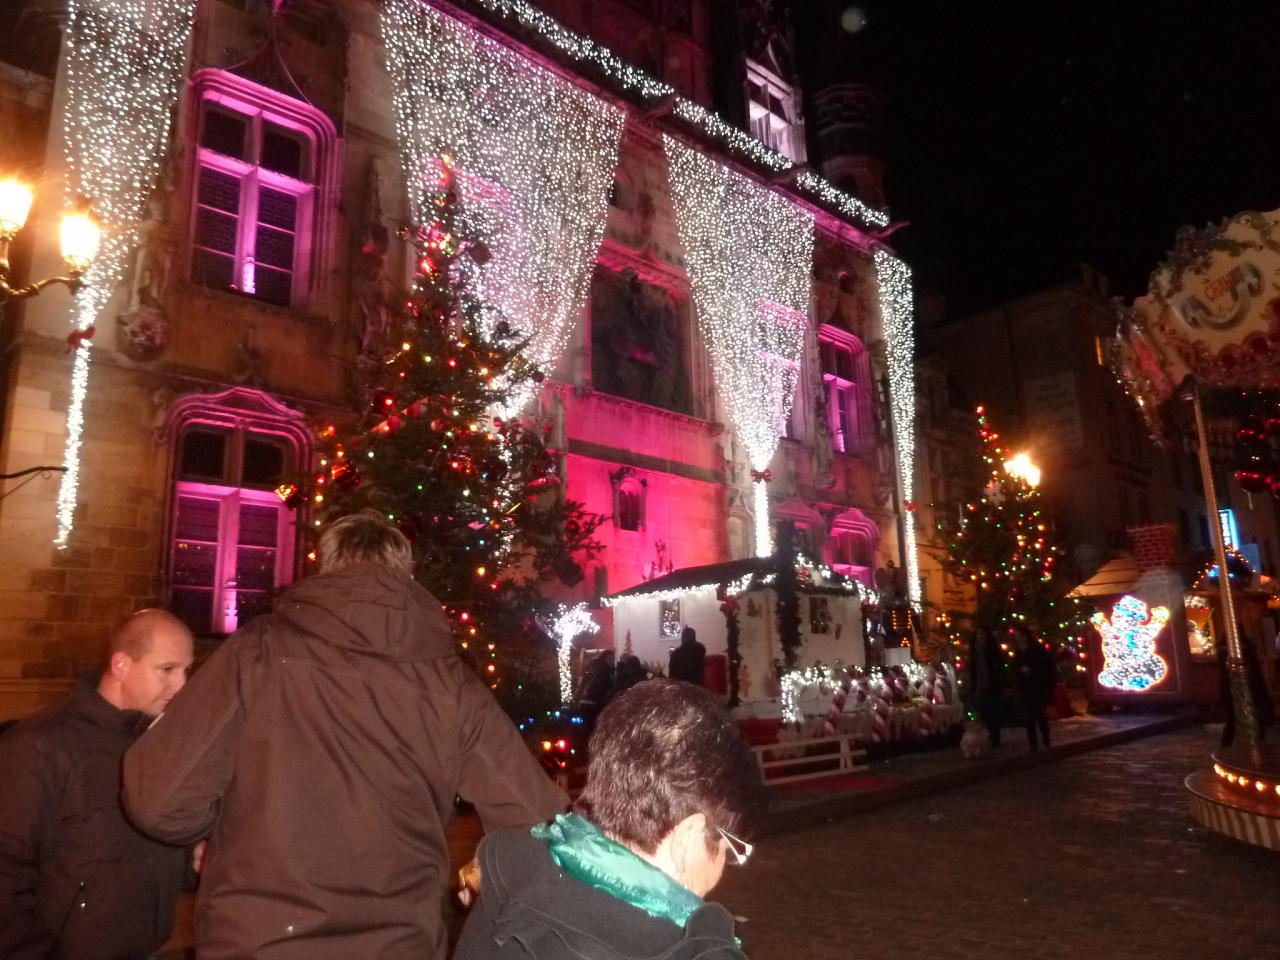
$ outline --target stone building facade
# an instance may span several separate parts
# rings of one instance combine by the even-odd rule
[[[409,217],[376,4],[358,0],[200,0],[169,151],[130,266],[95,329],[74,529],[65,550],[53,547],[57,469],[2,483],[0,530],[0,718],[58,696],[97,657],[108,624],[134,609],[159,603],[180,612],[210,644],[268,605],[275,591],[306,571],[293,515],[272,492],[276,483],[311,466],[314,425],[344,413],[348,372],[409,284],[412,253],[395,232]],[[567,494],[611,518],[601,532],[607,548],[571,599],[591,600],[666,570],[749,555],[753,548],[749,466],[722,421],[706,347],[693,314],[660,137],[676,123],[661,111],[643,111],[485,4],[431,4],[624,105],[628,117],[586,314],[530,414],[545,418],[563,455]],[[896,485],[872,229],[778,180],[776,187],[812,213],[817,228],[812,307],[796,408],[773,464],[772,517],[796,522],[803,549],[869,581],[875,568],[898,556]],[[767,3],[700,0],[548,0],[541,8],[666,80],[691,100],[734,116],[800,160],[809,143],[789,66],[786,28]],[[55,287],[4,316],[0,474],[62,464],[69,396],[69,293]],[[65,73],[55,61],[40,73],[0,67],[0,120],[19,114],[40,197],[21,240],[30,252],[17,266],[33,277],[57,272],[55,215],[64,168],[60,118],[67,96]],[[53,26],[59,27],[57,3],[23,0]],[[707,142],[704,149],[763,179],[722,145]],[[726,106],[723,76],[737,76],[736,103]]]

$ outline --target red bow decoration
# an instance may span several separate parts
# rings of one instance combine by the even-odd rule
[[[67,336],[66,341],[68,345],[67,352],[70,353],[78,349],[81,344],[90,342],[94,336],[95,330],[95,325],[90,324],[87,328],[74,330]]]
[[[767,483],[772,481],[773,476],[771,470],[765,469],[767,470],[761,471],[752,470],[751,475],[753,482],[763,482]]]
[[[910,501],[906,501],[904,505],[906,510],[913,513],[917,511],[917,502],[913,500],[908,500]]]

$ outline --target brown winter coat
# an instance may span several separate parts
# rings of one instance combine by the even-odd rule
[[[444,958],[441,901],[449,881],[445,830],[457,794],[475,804],[486,829],[539,823],[565,808],[567,799],[548,781],[483,683],[456,655],[446,620],[436,600],[409,577],[384,566],[367,564],[308,579],[287,592],[272,615],[261,617],[226,641],[192,679],[161,719],[125,756],[125,807],[139,827],[158,838],[181,843],[211,836],[197,903],[196,936],[200,960],[287,960]]]

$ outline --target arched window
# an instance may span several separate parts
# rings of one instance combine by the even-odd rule
[[[879,530],[873,521],[859,510],[849,509],[835,518],[827,544],[827,558],[832,568],[864,583],[871,585],[879,539]]]
[[[638,487],[631,485],[626,485],[620,488],[618,495],[618,527],[623,530],[636,531],[640,529],[641,507],[641,495]]]
[[[849,332],[824,324],[819,330],[820,359],[827,404],[828,422],[836,451],[854,453],[872,438],[871,421],[871,381],[869,359],[860,340]]]
[[[616,529],[628,531],[638,531],[646,527],[646,508],[647,482],[636,475],[636,471],[630,467],[622,467],[609,475],[613,493],[613,521]]]
[[[193,79],[198,101],[191,248],[191,282],[212,289],[228,290],[278,306],[300,306],[323,270],[316,258],[332,228],[329,199],[337,180],[337,133],[330,119],[308,105],[224,71],[209,69],[199,71]]]
[[[294,579],[295,518],[274,489],[300,472],[309,445],[298,415],[256,391],[235,389],[216,396],[199,395],[178,401],[170,419],[174,440],[174,487],[170,527],[168,568],[169,608],[199,635],[226,635],[258,614],[269,611],[276,590]]]

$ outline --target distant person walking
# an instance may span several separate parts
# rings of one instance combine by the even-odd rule
[[[1044,645],[1034,638],[1028,628],[1020,624],[1012,628],[1017,646],[1014,663],[1018,686],[1026,714],[1026,726],[1029,745],[1033,751],[1038,750],[1037,733],[1047,749],[1050,745],[1050,731],[1047,708],[1058,680],[1058,671],[1051,654]]]
[[[672,679],[684,681],[699,687],[703,686],[705,677],[706,650],[704,645],[697,641],[695,628],[686,626],[682,632],[680,645],[670,653],[668,676]]]
[[[124,806],[137,825],[158,839],[183,843],[210,836],[196,908],[196,951],[201,960],[355,960],[443,960],[447,946],[440,908],[450,877],[446,829],[458,795],[474,804],[485,828],[537,825],[565,809],[568,800],[551,784],[484,683],[461,661],[442,605],[413,579],[411,549],[401,531],[370,510],[341,518],[324,530],[318,548],[321,573],[291,587],[272,614],[259,617],[220,646],[165,715],[128,753],[124,765]]]

